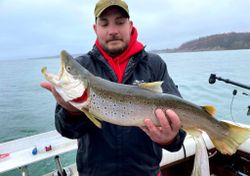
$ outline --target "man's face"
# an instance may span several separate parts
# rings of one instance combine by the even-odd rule
[[[98,17],[95,24],[94,25],[94,29],[96,33],[98,41],[102,48],[112,57],[118,56],[119,55],[128,47],[130,40],[132,28],[132,21],[129,21],[129,18],[124,15],[124,12],[118,7],[112,6],[114,7],[110,7],[103,12],[100,17]]]

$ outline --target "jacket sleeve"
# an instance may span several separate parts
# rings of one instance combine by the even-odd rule
[[[67,112],[64,108],[57,104],[56,106],[55,113],[55,123],[56,129],[62,136],[73,139],[77,139],[83,136],[83,135],[91,130],[96,129],[95,125],[88,119],[84,113],[77,115],[73,115]]]
[[[171,152],[175,152],[179,150],[180,150],[183,145],[184,140],[186,136],[186,132],[184,130],[180,129],[174,140],[171,144],[165,145],[160,145],[162,149],[163,148]]]
[[[159,61],[158,63],[154,62],[154,64],[157,64],[155,68],[159,68],[155,75],[155,81],[163,81],[162,88],[164,93],[167,93],[175,95],[181,97],[181,95],[177,87],[170,76],[169,76],[166,63],[157,55],[156,57],[159,57]],[[177,151],[182,147],[184,140],[186,136],[186,132],[184,130],[180,129],[175,139],[171,144],[165,145],[159,145],[163,148],[167,150],[172,152]]]
[[[155,76],[155,81],[163,81],[162,88],[164,93],[172,94],[177,96],[181,97],[181,95],[178,89],[178,86],[177,86],[169,75],[166,63],[158,56],[159,58],[159,62],[157,63],[155,63],[156,68],[158,68],[156,73]]]

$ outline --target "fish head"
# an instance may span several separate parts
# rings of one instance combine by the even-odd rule
[[[50,82],[55,88],[55,89],[63,99],[67,102],[74,102],[71,104],[77,104],[85,102],[88,98],[88,89],[89,85],[88,76],[90,73],[82,66],[69,54],[65,51],[63,50],[60,55],[61,59],[60,69],[58,74],[57,75],[55,74],[49,73],[46,67],[42,68],[42,72],[46,80]]]

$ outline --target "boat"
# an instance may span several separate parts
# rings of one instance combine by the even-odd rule
[[[34,175],[29,173],[29,166],[34,163],[47,159],[55,159],[55,171],[46,174],[43,176],[77,176],[76,163],[66,167],[61,166],[61,155],[68,152],[76,151],[77,147],[77,140],[74,140],[62,137],[56,130],[14,140],[2,143],[0,143],[0,175],[11,170],[18,168],[22,176]],[[238,149],[234,155],[224,155],[217,151],[207,134],[203,131],[202,136],[208,152],[210,175],[213,176],[250,176],[250,138],[247,139]],[[176,152],[170,152],[163,149],[163,156],[160,164],[161,168],[162,176],[190,176],[192,172],[196,150],[196,143],[194,139],[191,135],[187,135],[184,141],[182,148]],[[208,81],[212,84],[217,80],[236,85],[243,88],[250,89],[248,86],[219,77],[212,73]],[[250,125],[236,123],[239,125],[250,128]],[[234,122],[226,121],[233,124]],[[249,111],[246,113],[250,115]]]
[[[23,176],[34,175],[29,173],[29,166],[34,163],[40,161],[50,158],[55,160],[56,167],[54,172],[43,175],[46,176],[78,176],[75,163],[63,169],[60,159],[60,155],[67,152],[74,151],[77,149],[77,140],[74,140],[62,137],[56,130],[47,132],[3,143],[0,144],[0,165],[0,174],[15,169],[19,168],[20,174]],[[234,155],[230,156],[223,155],[215,149],[211,141],[205,132],[202,135],[208,151],[210,170],[211,175],[218,176],[232,176],[238,175],[245,176],[250,175],[250,138],[242,144]],[[179,175],[186,176],[190,176],[192,171],[195,153],[195,142],[192,136],[188,135],[187,136],[181,149],[176,152],[170,152],[163,149],[163,156],[160,164],[162,173],[163,176]]]

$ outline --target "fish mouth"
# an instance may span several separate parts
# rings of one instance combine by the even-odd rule
[[[60,65],[60,69],[58,74],[59,76],[59,80],[61,80],[65,71],[65,65],[68,53],[67,52],[63,50],[62,52],[61,50],[60,56],[61,60]]]
[[[66,51],[62,51],[60,55],[60,61],[61,59],[59,71],[57,75],[49,72],[47,68],[48,67],[43,67],[41,70],[42,73],[49,82],[50,82],[55,86],[59,85],[61,80],[62,80],[65,72],[65,65],[66,55]]]
[[[48,71],[47,67],[43,67],[41,71],[44,76],[46,79],[48,81],[54,85],[54,86],[58,85],[60,81],[59,76],[48,72]]]
[[[68,62],[69,64],[70,59],[74,59],[65,51],[62,51],[60,57],[61,63],[60,61],[60,66],[59,71],[57,75],[52,73],[48,72],[47,67],[43,67],[41,71],[47,81],[48,81],[53,85],[55,89],[61,96],[65,101],[72,101],[77,104],[78,103],[82,103],[88,99],[88,88],[87,84],[85,84],[84,80],[79,79],[79,77],[77,76],[72,75],[68,70],[67,72],[67,67],[69,67]],[[76,68],[71,68],[74,69],[78,69]]]

